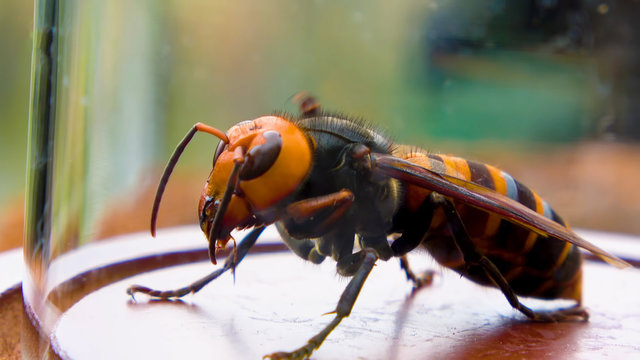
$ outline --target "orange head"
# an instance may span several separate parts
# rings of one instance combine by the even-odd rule
[[[230,128],[226,135],[218,130],[199,123],[190,131],[177,148],[166,169],[158,189],[152,215],[152,235],[155,231],[155,222],[161,196],[167,181],[181,153],[197,131],[207,132],[222,139],[213,158],[213,168],[204,187],[199,205],[200,225],[210,244],[210,259],[215,263],[215,249],[227,245],[231,230],[269,223],[277,220],[274,206],[294,192],[305,179],[311,168],[312,156],[312,144],[302,130],[285,118],[277,116],[264,116],[253,120],[243,121]]]

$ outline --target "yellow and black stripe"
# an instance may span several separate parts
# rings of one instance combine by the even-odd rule
[[[490,259],[499,269],[511,286],[516,294],[547,299],[560,298],[568,298],[580,301],[581,287],[581,266],[582,258],[578,247],[559,239],[541,236],[512,222],[503,219],[498,215],[471,207],[453,200],[468,233],[478,250]],[[399,148],[395,155],[434,172],[458,178],[485,187],[511,199],[544,216],[566,227],[566,223],[562,220],[544,199],[507,173],[493,166],[448,155],[427,153],[418,149]],[[452,239],[443,215],[436,210],[426,237],[422,243],[441,264],[457,271],[474,281],[486,285],[493,285],[482,270],[466,269],[463,260]],[[431,191],[415,186],[407,185],[405,191],[405,203],[410,211],[417,211]]]

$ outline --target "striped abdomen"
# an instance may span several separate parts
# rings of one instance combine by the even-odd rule
[[[479,251],[489,258],[499,269],[509,283],[516,294],[547,299],[562,298],[581,300],[581,268],[582,258],[578,247],[559,239],[540,236],[522,227],[502,219],[496,215],[453,201],[468,233]],[[506,173],[492,166],[455,157],[439,154],[430,154],[420,151],[405,151],[399,150],[395,155],[435,172],[445,174],[469,181],[493,190],[564,226],[568,226],[541,197]],[[456,271],[479,284],[494,286],[482,269],[473,267],[465,269],[463,258],[452,239],[442,211],[436,210],[428,232],[422,243],[439,263]],[[417,211],[418,207],[425,201],[430,192],[408,184],[405,195],[405,207],[407,211]]]

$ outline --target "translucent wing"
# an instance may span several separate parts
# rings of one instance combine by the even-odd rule
[[[508,221],[512,222],[543,236],[551,236],[571,243],[587,250],[609,263],[619,268],[629,267],[630,264],[588,242],[569,229],[549,219],[508,197],[489,189],[465,180],[432,171],[402,159],[388,155],[372,153],[372,157],[375,162],[374,171],[378,172],[416,186],[431,190],[460,202],[497,215]]]

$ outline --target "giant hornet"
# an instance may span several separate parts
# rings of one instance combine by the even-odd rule
[[[581,307],[582,256],[579,248],[583,248],[615,266],[626,267],[627,263],[589,243],[573,232],[553,209],[541,197],[506,173],[492,166],[447,155],[430,153],[418,148],[394,145],[389,138],[360,121],[322,110],[313,97],[301,92],[294,99],[302,109],[299,116],[281,115],[263,116],[236,124],[225,133],[198,122],[177,147],[162,176],[152,210],[151,231],[154,236],[159,205],[167,182],[181,154],[196,132],[210,133],[221,140],[213,156],[213,168],[204,187],[199,204],[200,226],[209,241],[209,256],[214,265],[216,249],[226,246],[234,229],[253,228],[235,248],[222,268],[184,288],[168,291],[159,291],[136,285],[128,289],[129,295],[139,292],[158,298],[168,299],[194,293],[229,269],[234,270],[254,244],[265,227],[274,223],[287,246],[298,256],[317,264],[329,256],[337,262],[337,273],[351,278],[335,309],[335,319],[296,351],[271,353],[267,358],[307,358],[351,311],[362,287],[376,261],[399,257],[407,277],[419,286],[422,280],[410,270],[406,254],[421,245],[442,265],[477,283],[500,288],[511,306],[533,321],[586,321],[589,313]],[[569,299],[575,301],[575,306],[549,312],[535,311],[519,302],[519,296],[547,299]]]

